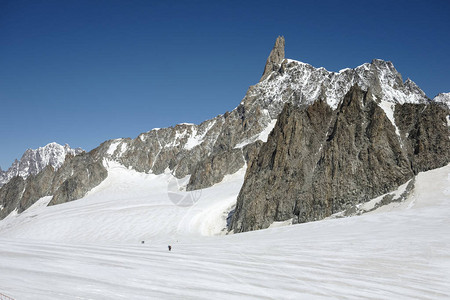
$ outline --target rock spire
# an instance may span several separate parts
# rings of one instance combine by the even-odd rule
[[[285,40],[283,36],[278,36],[278,37],[275,42],[275,44],[266,62],[266,63],[263,74],[260,80],[261,81],[262,81],[268,77],[273,71],[277,71],[280,67],[281,62],[284,60],[285,56]]]

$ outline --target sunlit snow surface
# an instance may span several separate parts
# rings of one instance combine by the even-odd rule
[[[450,166],[419,174],[416,180],[416,187],[405,205],[394,206],[357,217],[334,219],[233,235],[222,235],[221,230],[225,224],[226,212],[232,208],[242,183],[245,170],[226,177],[224,181],[195,195],[190,206],[175,205],[168,191],[184,196],[182,179],[178,190],[174,190],[174,178],[169,174],[156,175],[138,173],[110,162],[108,178],[83,199],[56,206],[45,207],[50,198],[43,198],[24,213],[11,216],[0,222],[0,292],[16,299],[362,299],[449,299],[450,292]],[[171,253],[166,249],[169,243],[173,247]]]

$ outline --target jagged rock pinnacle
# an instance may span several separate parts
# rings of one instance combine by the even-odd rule
[[[260,80],[261,81],[265,79],[270,75],[272,71],[277,71],[279,68],[282,61],[284,60],[285,56],[285,40],[283,36],[279,36],[276,40],[275,44],[266,62],[265,68],[262,76]]]

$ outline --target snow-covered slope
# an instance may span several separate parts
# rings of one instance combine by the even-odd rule
[[[46,197],[20,215],[11,215],[0,222],[0,292],[16,299],[282,299],[362,299],[448,299],[450,295],[450,257],[447,250],[450,245],[450,166],[418,174],[415,188],[402,205],[393,206],[356,217],[328,220],[233,235],[221,235],[221,228],[225,225],[227,212],[231,209],[243,180],[244,170],[226,177],[222,182],[197,194],[182,192],[187,178],[178,180],[167,173],[158,175],[138,173],[108,161],[108,178],[81,200],[45,208]],[[171,253],[167,249],[168,243],[173,246]]]
[[[63,146],[53,142],[37,149],[28,149],[22,156],[19,162],[17,159],[8,170],[0,173],[0,187],[8,182],[12,178],[16,176],[20,176],[25,179],[30,175],[35,175],[44,169],[48,165],[50,165],[57,170],[64,162],[67,154],[76,155],[84,151],[80,148],[73,149],[67,144]]]
[[[161,241],[170,241],[176,238],[189,236],[193,234],[197,236],[204,234],[209,235],[220,234],[222,229],[226,227],[226,216],[220,216],[223,212],[229,210],[234,205],[245,174],[245,168],[234,174],[226,176],[221,183],[209,188],[198,191],[188,192],[184,191],[188,178],[177,179],[168,172],[159,175],[140,173],[126,168],[112,161],[105,161],[108,171],[108,177],[82,199],[54,206],[46,206],[51,197],[42,198],[26,211],[19,215],[13,213],[0,222],[0,235],[6,237],[18,237],[26,239],[36,239],[63,242],[90,243],[136,243],[142,240]],[[200,212],[203,217],[195,215]]]
[[[450,109],[450,92],[448,93],[441,93],[436,96],[433,100],[437,102],[440,102],[446,104]]]

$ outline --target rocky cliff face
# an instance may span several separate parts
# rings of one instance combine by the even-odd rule
[[[265,80],[272,72],[277,72],[279,69],[281,64],[285,57],[285,41],[284,37],[280,36],[276,39],[276,40],[275,44],[266,62],[265,68],[264,69],[263,74],[260,80],[261,81]]]
[[[206,121],[198,125],[190,124],[180,124],[173,127],[152,130],[141,134],[135,139],[126,138],[106,141],[89,153],[70,157],[58,168],[46,170],[46,178],[51,184],[39,184],[40,173],[25,180],[18,179],[0,189],[0,203],[4,208],[0,213],[0,218],[13,210],[26,207],[43,196],[53,195],[52,205],[80,198],[93,187],[99,184],[107,175],[106,165],[108,161],[113,160],[138,171],[159,174],[169,169],[177,178],[191,175],[187,190],[204,188],[221,181],[226,174],[234,173],[257,155],[262,144],[266,140],[285,104],[290,103],[300,107],[307,106],[321,99],[334,111],[345,95],[355,83],[365,90],[370,87],[379,100],[390,105],[397,103],[426,103],[428,100],[424,93],[410,80],[403,82],[402,77],[390,62],[376,60],[353,69],[346,69],[339,72],[330,72],[322,68],[315,68],[305,63],[284,58],[284,38],[279,36],[267,60],[261,80],[255,85],[250,87],[242,101],[234,110]]]
[[[244,183],[239,195],[234,215],[229,229],[239,232],[267,228],[273,221],[282,221],[293,218],[295,223],[312,221],[322,219],[353,205],[386,193],[406,182],[418,172],[446,165],[450,160],[450,144],[445,120],[448,110],[437,104],[395,104],[394,111],[395,123],[391,122],[378,97],[371,90],[367,92],[354,85],[334,111],[325,101],[317,101],[304,109],[288,104],[281,113],[277,123],[268,140],[261,148],[258,154],[249,164]]]
[[[20,176],[14,177],[0,189],[0,219],[4,218],[11,212],[15,210],[20,213],[36,202],[40,198],[46,196],[53,196],[51,205],[65,202],[81,198],[90,190],[102,182],[107,176],[107,172],[100,159],[95,159],[96,153],[92,150],[89,154],[84,152],[76,156],[68,155],[64,164],[57,170],[48,164],[42,171],[35,175],[30,175],[25,179]]]
[[[47,165],[51,165],[54,169],[58,169],[64,162],[67,155],[77,155],[84,151],[80,148],[73,149],[68,145],[63,146],[56,143],[51,143],[45,146],[35,149],[27,149],[19,161],[17,159],[7,171],[0,171],[0,187],[16,176],[19,176],[25,179],[30,175],[35,175],[42,171]]]

